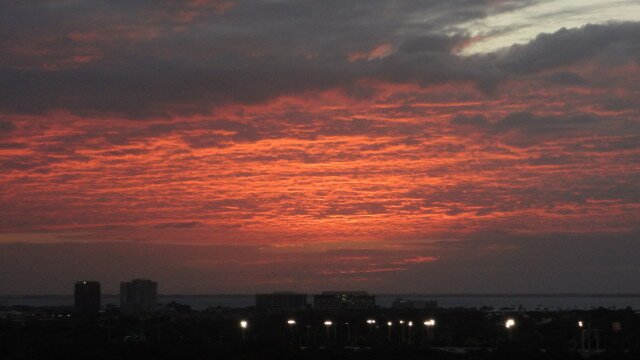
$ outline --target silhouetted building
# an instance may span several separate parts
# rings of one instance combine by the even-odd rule
[[[256,307],[271,310],[304,310],[307,305],[307,294],[300,294],[292,292],[276,292],[269,294],[255,294]]]
[[[76,313],[96,313],[100,311],[101,301],[101,287],[99,282],[95,281],[79,281],[75,283],[74,294],[74,308]]]
[[[367,310],[375,308],[375,295],[370,295],[366,292],[362,291],[325,291],[318,295],[314,295],[314,309],[322,311],[356,310]]]
[[[156,310],[157,304],[157,283],[150,280],[140,279],[135,279],[129,282],[125,282],[121,283],[120,290],[121,311],[127,313],[150,312]]]
[[[431,310],[437,310],[437,301],[429,300],[417,300],[401,299],[397,299],[393,302],[392,307],[394,309],[408,309]]]

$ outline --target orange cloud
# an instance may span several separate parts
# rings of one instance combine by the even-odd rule
[[[353,52],[347,55],[347,60],[350,62],[354,62],[362,60],[366,60],[368,61],[380,59],[390,55],[394,50],[393,46],[388,43],[384,43],[378,45],[372,49],[368,51],[364,52]]]
[[[410,263],[408,264],[421,263],[426,263],[433,262],[438,260],[438,258],[433,256],[418,256],[420,257],[409,258],[403,259],[393,263],[396,264],[405,264]]]

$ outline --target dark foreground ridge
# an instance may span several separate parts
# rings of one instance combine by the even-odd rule
[[[155,312],[135,315],[121,313],[114,307],[97,314],[74,314],[69,307],[34,307],[16,306],[0,308],[0,356],[3,360],[20,359],[580,359],[586,357],[594,359],[640,359],[640,315],[630,309],[620,310],[500,312],[469,309],[401,310],[375,308],[371,311],[325,312],[308,309],[292,312],[274,312],[253,308],[235,309],[218,307],[202,311],[192,311],[189,306],[172,303]],[[510,319],[514,326],[507,327]]]

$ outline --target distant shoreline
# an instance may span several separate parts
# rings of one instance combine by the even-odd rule
[[[543,293],[480,293],[443,293],[429,294],[413,293],[407,294],[385,293],[371,294],[382,297],[387,297],[410,298],[414,297],[425,298],[429,297],[440,298],[450,298],[454,297],[473,298],[570,298],[633,298],[640,297],[640,293]],[[245,297],[252,297],[256,294],[159,294],[158,297],[205,298],[222,298]],[[73,297],[73,294],[52,294],[30,295],[19,295],[11,294],[9,295],[0,295],[0,298],[62,298]],[[103,294],[102,297],[118,297],[118,294]],[[312,295],[317,293],[306,293]]]

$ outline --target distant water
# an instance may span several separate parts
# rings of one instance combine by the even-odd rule
[[[635,295],[471,295],[393,295],[383,294],[376,296],[376,304],[385,307],[390,307],[395,299],[400,298],[418,300],[436,300],[440,308],[474,308],[491,307],[497,310],[502,308],[528,310],[587,310],[600,307],[612,309],[623,309],[629,307],[640,311],[640,294]],[[195,310],[203,310],[209,307],[223,307],[240,308],[252,306],[256,303],[253,295],[160,295],[158,301],[163,304],[173,301],[191,306]],[[46,295],[44,296],[0,296],[0,306],[20,305],[35,306],[73,306],[73,296],[67,295]],[[103,306],[109,304],[119,305],[119,297],[115,295],[105,295],[102,299]],[[313,297],[309,296],[308,301],[312,302]]]

